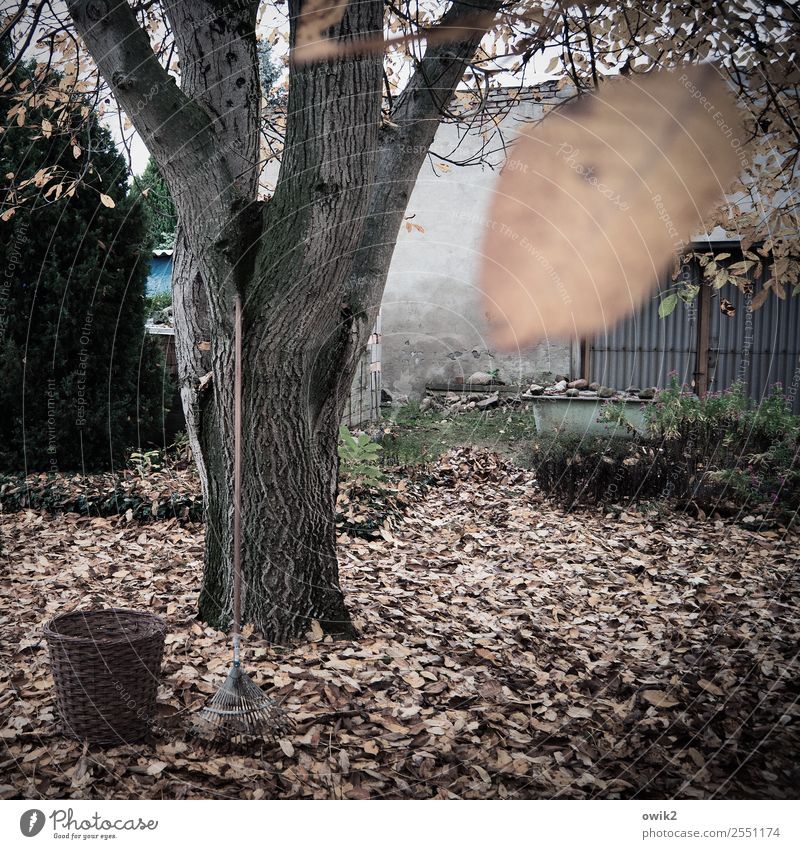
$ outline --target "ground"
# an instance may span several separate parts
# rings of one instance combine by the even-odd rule
[[[798,715],[798,539],[779,529],[758,533],[728,521],[698,521],[678,513],[605,515],[597,511],[567,513],[542,499],[530,475],[487,451],[451,451],[427,471],[424,490],[411,501],[403,517],[387,521],[375,540],[341,536],[342,581],[362,639],[350,642],[313,641],[276,649],[249,635],[244,666],[291,712],[297,730],[276,743],[242,747],[208,742],[189,732],[197,710],[222,682],[230,656],[225,637],[195,620],[203,526],[171,520],[146,524],[125,517],[95,518],[24,511],[3,515],[0,736],[6,748],[0,766],[2,797],[138,798],[209,797],[426,798],[795,798],[800,787]],[[157,611],[170,625],[154,737],[138,745],[101,749],[60,737],[40,626],[64,609],[95,604],[131,606]]]
[[[381,442],[385,461],[390,464],[411,465],[436,459],[450,449],[467,445],[488,448],[523,465],[531,465],[531,444],[536,432],[532,412],[523,405],[517,407],[505,402],[502,406],[484,411],[466,410],[448,416],[438,409],[422,412],[417,404],[409,404],[385,412],[377,427],[382,433]]]

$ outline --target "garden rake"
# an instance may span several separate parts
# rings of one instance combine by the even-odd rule
[[[234,407],[234,506],[233,529],[233,626],[232,630],[233,664],[223,685],[199,715],[214,729],[215,734],[232,740],[253,737],[275,740],[291,729],[292,723],[280,705],[265,694],[242,669],[240,659],[241,605],[241,447],[242,425],[241,420],[242,310],[241,297],[237,291],[235,301],[234,357],[235,362]]]

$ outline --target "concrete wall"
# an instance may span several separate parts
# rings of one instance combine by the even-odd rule
[[[422,226],[424,231],[401,229],[382,304],[382,387],[393,396],[421,397],[427,383],[466,379],[473,371],[498,369],[506,383],[523,384],[542,371],[569,374],[577,351],[570,340],[555,340],[513,353],[501,353],[492,349],[487,339],[487,326],[477,287],[477,278],[482,232],[486,224],[486,209],[504,157],[501,151],[489,157],[496,170],[487,165],[453,166],[447,171],[424,164],[407,209],[410,223]],[[454,125],[441,125],[432,150],[459,161],[478,151],[483,140],[479,135],[469,134],[462,142]],[[512,108],[503,125],[506,141],[512,136],[521,119],[540,116],[545,106],[531,99]],[[495,137],[489,147],[498,149],[500,139]]]

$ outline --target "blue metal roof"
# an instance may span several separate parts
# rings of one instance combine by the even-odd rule
[[[155,252],[150,261],[150,269],[146,285],[146,295],[152,295],[171,292],[172,256],[170,251],[168,256],[166,251]]]

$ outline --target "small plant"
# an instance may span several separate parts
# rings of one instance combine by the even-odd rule
[[[742,385],[700,398],[672,378],[670,386],[658,394],[656,402],[648,407],[648,437],[628,441],[564,440],[534,445],[534,466],[541,486],[554,497],[569,504],[675,499],[701,507],[705,512],[768,509],[777,517],[791,518],[800,499],[800,417],[793,415],[780,386],[776,384],[757,406],[749,400]],[[602,420],[617,421],[618,409],[608,404]]]
[[[140,452],[136,451],[131,453],[129,457],[129,464],[131,468],[141,479],[145,479],[149,474],[162,468],[162,459],[160,450],[149,450],[151,451]]]
[[[383,475],[378,465],[378,455],[381,450],[381,446],[374,442],[367,434],[353,435],[346,426],[342,425],[339,432],[338,454],[340,461],[340,470],[345,478],[352,480],[360,479],[369,484],[375,484],[383,479]]]
[[[180,431],[175,435],[174,442],[166,448],[165,461],[171,464],[178,464],[178,467],[184,468],[192,463],[192,452],[188,434],[184,431]]]
[[[145,300],[146,314],[151,315],[172,305],[172,296],[171,292],[161,292],[153,294],[146,295],[144,299]]]
[[[633,433],[637,432],[635,427],[631,424],[626,414],[626,405],[624,400],[610,401],[603,405],[596,421],[614,425]]]

